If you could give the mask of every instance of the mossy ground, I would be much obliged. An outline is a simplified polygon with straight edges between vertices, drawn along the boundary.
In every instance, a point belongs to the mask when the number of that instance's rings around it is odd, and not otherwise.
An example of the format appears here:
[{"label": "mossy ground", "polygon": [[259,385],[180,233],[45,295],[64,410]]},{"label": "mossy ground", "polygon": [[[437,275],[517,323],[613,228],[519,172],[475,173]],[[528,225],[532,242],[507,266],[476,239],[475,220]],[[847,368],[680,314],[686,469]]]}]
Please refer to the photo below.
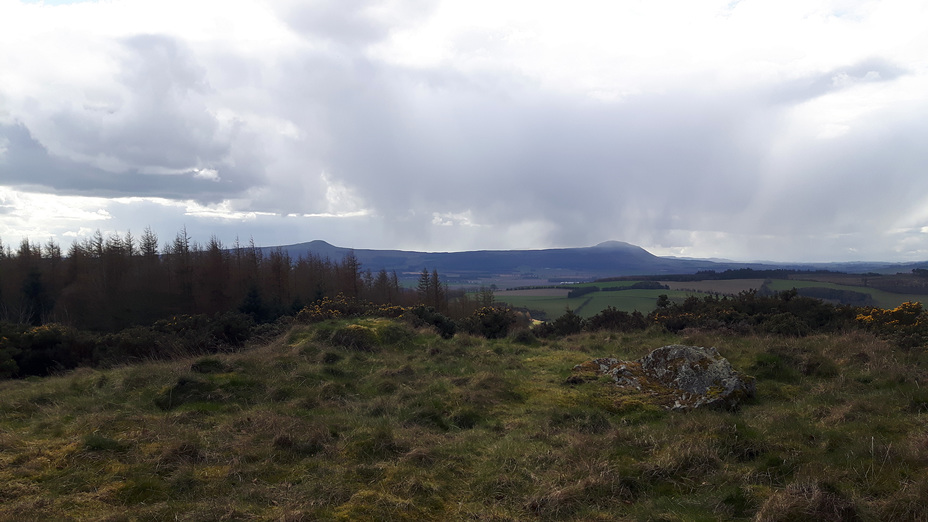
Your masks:
[{"label": "mossy ground", "polygon": [[[57,377],[0,382],[0,519],[209,520],[529,520],[802,520],[928,520],[928,360],[923,349],[903,351],[864,333],[802,337],[736,337],[694,331],[678,337],[656,330],[631,334],[597,333],[532,343],[461,336],[448,340],[386,319],[299,326],[275,343],[231,354],[102,370],[83,369]],[[596,357],[639,358],[655,348],[674,343],[714,346],[738,369],[757,377],[757,398],[735,412],[708,411],[668,412],[639,396],[617,397],[604,380],[565,385],[574,365]]]}]

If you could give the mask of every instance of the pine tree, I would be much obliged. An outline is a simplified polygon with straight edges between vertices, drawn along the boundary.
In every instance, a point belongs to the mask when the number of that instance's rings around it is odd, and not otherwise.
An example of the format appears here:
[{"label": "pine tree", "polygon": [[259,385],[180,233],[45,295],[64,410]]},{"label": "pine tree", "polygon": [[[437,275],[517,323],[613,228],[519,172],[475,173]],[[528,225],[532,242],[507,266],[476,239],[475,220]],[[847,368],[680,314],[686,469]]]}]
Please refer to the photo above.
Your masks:
[{"label": "pine tree", "polygon": [[428,305],[429,303],[431,292],[431,278],[427,268],[423,268],[422,272],[421,272],[417,288],[417,295],[419,303]]},{"label": "pine tree", "polygon": [[157,259],[159,254],[158,245],[158,236],[152,231],[150,227],[146,227],[139,243],[141,255],[147,260]]},{"label": "pine tree", "polygon": [[446,292],[438,274],[437,269],[433,269],[430,278],[430,282],[429,286],[431,306],[432,306],[437,310],[445,310],[445,296]]}]

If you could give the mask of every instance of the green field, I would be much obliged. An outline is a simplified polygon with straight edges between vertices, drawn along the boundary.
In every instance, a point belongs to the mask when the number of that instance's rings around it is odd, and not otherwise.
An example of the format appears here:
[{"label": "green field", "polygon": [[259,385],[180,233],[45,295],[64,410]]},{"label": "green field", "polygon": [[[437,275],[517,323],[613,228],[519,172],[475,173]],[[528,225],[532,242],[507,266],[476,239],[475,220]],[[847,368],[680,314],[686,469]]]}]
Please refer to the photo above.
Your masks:
[{"label": "green field", "polygon": [[547,314],[548,319],[553,319],[563,314],[568,307],[583,317],[591,317],[607,307],[611,306],[621,311],[632,312],[636,310],[644,314],[651,312],[656,306],[658,295],[665,294],[673,300],[682,300],[693,294],[693,292],[661,290],[626,290],[622,291],[601,291],[574,298],[535,296],[497,296],[497,300],[503,302],[512,307],[525,308],[542,311]]},{"label": "green field", "polygon": [[794,288],[827,288],[839,290],[848,290],[871,295],[878,306],[882,308],[894,308],[906,301],[928,303],[928,295],[918,294],[907,294],[893,293],[867,287],[842,285],[831,283],[815,281],[793,280],[773,280],[767,283],[767,287],[771,290],[776,291],[785,291]]},{"label": "green field", "polygon": [[[723,294],[732,293],[732,281],[699,281],[699,288],[707,291],[681,290],[644,290],[600,291],[573,298],[553,296],[523,296],[497,295],[496,299],[512,307],[543,311],[549,320],[559,317],[569,308],[585,318],[591,317],[610,306],[622,311],[630,312],[637,311],[646,314],[654,310],[658,296],[665,293],[672,301],[678,302],[694,295],[705,295],[709,292]],[[871,295],[878,306],[884,308],[894,308],[907,301],[917,301],[928,304],[928,295],[893,293],[862,286],[851,286],[825,282],[797,280],[771,280],[765,284],[770,290],[779,292],[797,288],[826,288],[838,290],[847,290]],[[637,281],[621,281],[604,283],[585,283],[568,286],[572,288],[595,286],[603,288],[630,286]],[[714,289],[712,283],[719,283]]]}]

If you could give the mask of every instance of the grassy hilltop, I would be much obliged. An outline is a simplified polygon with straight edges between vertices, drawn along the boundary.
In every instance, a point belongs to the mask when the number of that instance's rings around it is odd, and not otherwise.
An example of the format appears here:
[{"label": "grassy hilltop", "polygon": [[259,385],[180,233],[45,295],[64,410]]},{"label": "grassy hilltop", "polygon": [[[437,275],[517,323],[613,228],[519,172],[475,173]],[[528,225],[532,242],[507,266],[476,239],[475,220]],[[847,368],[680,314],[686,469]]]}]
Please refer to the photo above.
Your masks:
[{"label": "grassy hilltop", "polygon": [[[298,325],[275,341],[227,353],[104,369],[80,369],[55,377],[0,381],[0,519],[209,520],[742,520],[928,520],[928,390],[924,386],[928,361],[923,346],[905,347],[860,329],[798,337],[689,328],[675,333],[656,327],[626,333],[598,331],[541,340],[525,332],[494,340],[460,333],[446,340],[433,331],[391,318],[353,318]],[[738,369],[757,377],[757,398],[737,411],[669,412],[648,403],[648,397],[618,391],[604,382],[564,384],[574,365],[598,356],[635,359],[672,342],[715,347]]]}]

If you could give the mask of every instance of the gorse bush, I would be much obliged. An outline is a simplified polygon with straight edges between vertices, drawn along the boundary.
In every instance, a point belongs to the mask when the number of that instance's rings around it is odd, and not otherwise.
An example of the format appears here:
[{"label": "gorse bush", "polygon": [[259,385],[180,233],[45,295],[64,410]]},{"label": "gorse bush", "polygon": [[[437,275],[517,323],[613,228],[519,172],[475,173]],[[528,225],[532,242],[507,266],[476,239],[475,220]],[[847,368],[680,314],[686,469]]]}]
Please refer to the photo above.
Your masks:
[{"label": "gorse bush", "polygon": [[254,335],[257,327],[249,315],[229,312],[224,314],[188,316],[182,315],[159,321],[148,327],[138,326],[127,328],[116,333],[102,334],[84,331],[58,324],[47,324],[38,327],[0,323],[0,377],[42,376],[80,366],[104,366],[153,359],[167,359],[202,353],[213,353],[239,348]]},{"label": "gorse bush", "polygon": [[495,339],[502,338],[507,336],[511,327],[515,325],[517,321],[516,315],[511,309],[502,307],[481,307],[474,311],[474,313],[462,321],[462,330],[474,335],[479,335],[489,339]]},{"label": "gorse bush", "polygon": [[355,317],[374,317],[397,318],[408,312],[409,308],[391,304],[378,304],[347,297],[342,293],[333,298],[325,297],[305,307],[296,314],[296,321],[304,323],[313,323],[333,319],[343,319]]},{"label": "gorse bush", "polygon": [[74,329],[58,324],[49,324],[38,326],[31,326],[22,324],[0,323],[0,376],[14,377],[28,375],[36,375],[43,376],[55,372],[74,368],[82,364],[92,364],[94,339]]},{"label": "gorse bush", "polygon": [[861,308],[856,317],[857,323],[867,329],[885,337],[892,339],[903,348],[910,348],[928,343],[928,313],[923,308],[922,304],[917,302],[906,302],[893,309],[884,309],[872,307]]},{"label": "gorse bush", "polygon": [[452,338],[457,330],[457,325],[453,320],[437,311],[432,307],[424,305],[419,305],[406,310],[402,317],[416,327],[428,326],[434,328],[442,338],[447,339]]}]

